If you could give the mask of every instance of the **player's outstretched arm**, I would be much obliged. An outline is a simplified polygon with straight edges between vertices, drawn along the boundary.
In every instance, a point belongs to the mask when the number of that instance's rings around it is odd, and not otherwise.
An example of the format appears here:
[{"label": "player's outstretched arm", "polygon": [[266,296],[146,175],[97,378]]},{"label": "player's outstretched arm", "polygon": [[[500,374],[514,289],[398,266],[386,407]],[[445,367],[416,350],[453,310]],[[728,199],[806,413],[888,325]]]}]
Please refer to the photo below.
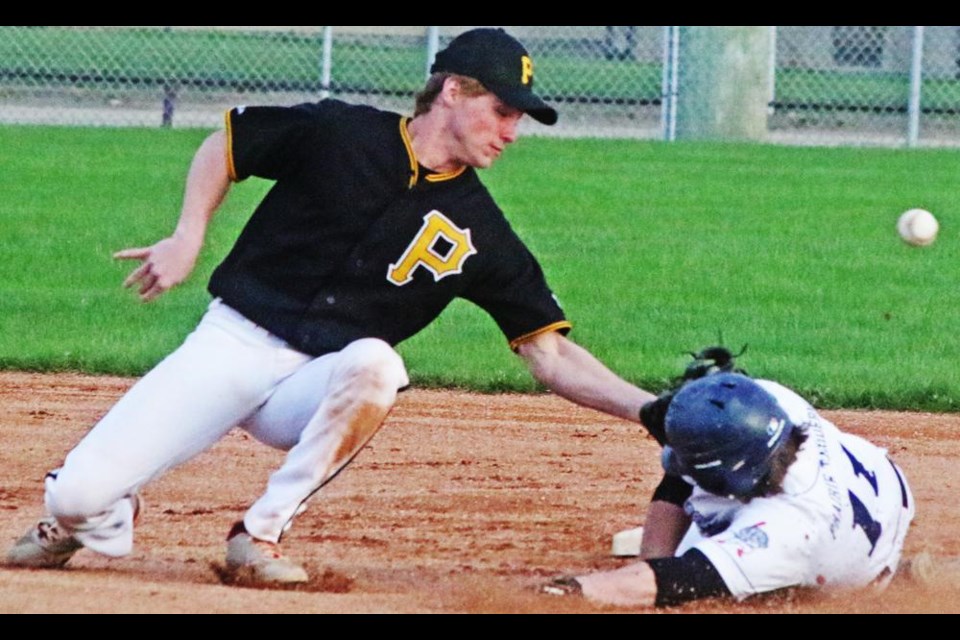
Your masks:
[{"label": "player's outstretched arm", "polygon": [[203,243],[209,221],[222,202],[230,186],[228,170],[226,133],[221,130],[212,134],[201,144],[194,157],[187,176],[184,198],[179,221],[172,235],[150,246],[124,249],[113,254],[116,259],[140,260],[141,264],[124,280],[124,287],[139,286],[139,294],[142,301],[149,302],[167,290],[183,282],[193,270]]},{"label": "player's outstretched arm", "polygon": [[649,504],[646,514],[640,549],[640,557],[644,559],[672,557],[692,521],[681,506],[664,500],[654,500]]},{"label": "player's outstretched arm", "polygon": [[635,422],[639,421],[639,409],[644,403],[653,400],[656,396],[624,380],[610,370],[588,351],[557,332],[545,332],[523,343],[518,348],[518,353],[524,360],[533,376],[553,392],[575,403]]},{"label": "player's outstretched arm", "polygon": [[728,598],[732,595],[722,578],[710,560],[698,549],[690,549],[681,557],[655,558],[634,563],[612,570],[594,572],[574,577],[561,577],[540,587],[541,593],[563,596],[581,596],[597,604],[627,607],[674,606],[704,598],[721,597]]},{"label": "player's outstretched arm", "polygon": [[656,604],[657,590],[656,577],[650,565],[645,560],[612,570],[577,576],[576,581],[579,585],[583,596],[589,600],[599,604],[632,607],[651,607]]}]

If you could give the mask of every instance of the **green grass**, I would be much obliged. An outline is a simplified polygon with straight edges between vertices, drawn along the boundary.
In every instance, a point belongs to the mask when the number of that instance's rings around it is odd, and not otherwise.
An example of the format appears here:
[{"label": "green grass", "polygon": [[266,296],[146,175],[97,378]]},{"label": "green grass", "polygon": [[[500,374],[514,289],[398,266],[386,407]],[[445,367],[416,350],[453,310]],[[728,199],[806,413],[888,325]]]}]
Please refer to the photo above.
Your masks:
[{"label": "green grass", "polygon": [[[871,107],[880,110],[898,110],[906,111],[909,98],[910,78],[907,72],[861,71],[830,72],[814,69],[786,68],[778,70],[776,80],[776,100],[781,103],[820,104],[826,107],[854,106],[858,108]],[[955,79],[933,78],[924,78],[921,109],[955,109],[960,102],[960,84]]]},{"label": "green grass", "polygon": [[[688,352],[721,340],[734,348],[749,345],[741,361],[750,373],[780,379],[824,407],[960,410],[960,373],[951,355],[958,353],[956,266],[960,260],[955,182],[960,163],[956,150],[824,149],[755,145],[529,138],[519,141],[484,178],[517,230],[535,252],[575,328],[571,335],[624,377],[656,392],[684,368]],[[0,368],[139,375],[174,348],[192,328],[207,303],[206,280],[269,185],[255,179],[236,186],[214,222],[198,268],[184,285],[146,306],[120,284],[134,265],[110,258],[120,248],[150,244],[170,232],[178,215],[185,171],[205,131],[34,127],[0,127],[5,198],[2,214],[3,259],[0,263]],[[424,332],[399,346],[415,384],[515,391],[535,391],[534,383],[485,312],[458,301]],[[899,241],[893,228],[900,211],[916,206],[931,209],[941,221],[940,239],[928,248],[912,248]]]}]

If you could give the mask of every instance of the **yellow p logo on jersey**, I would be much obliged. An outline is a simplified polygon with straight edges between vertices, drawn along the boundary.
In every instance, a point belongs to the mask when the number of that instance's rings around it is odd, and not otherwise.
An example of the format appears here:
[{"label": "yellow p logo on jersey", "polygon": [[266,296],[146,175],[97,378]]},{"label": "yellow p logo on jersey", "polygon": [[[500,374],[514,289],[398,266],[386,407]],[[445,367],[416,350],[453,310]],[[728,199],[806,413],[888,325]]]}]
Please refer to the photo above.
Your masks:
[{"label": "yellow p logo on jersey", "polygon": [[530,83],[533,77],[533,66],[532,59],[528,56],[525,55],[521,57],[521,64],[522,70],[521,81],[524,86]]},{"label": "yellow p logo on jersey", "polygon": [[[460,273],[467,258],[478,252],[472,244],[470,229],[460,229],[441,213],[434,209],[424,216],[424,223],[399,260],[388,267],[387,280],[398,286],[402,286],[410,282],[417,267],[422,266],[432,272],[435,282],[446,276]],[[437,249],[437,242],[442,239],[451,246],[441,254]]]}]

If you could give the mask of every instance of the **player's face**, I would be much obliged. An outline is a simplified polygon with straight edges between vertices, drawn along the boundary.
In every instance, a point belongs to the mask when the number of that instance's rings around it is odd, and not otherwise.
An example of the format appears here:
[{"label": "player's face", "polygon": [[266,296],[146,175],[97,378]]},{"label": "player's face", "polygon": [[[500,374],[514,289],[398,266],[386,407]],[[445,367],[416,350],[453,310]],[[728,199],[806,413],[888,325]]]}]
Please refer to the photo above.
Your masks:
[{"label": "player's face", "polygon": [[507,146],[517,139],[517,127],[524,113],[504,103],[491,92],[478,96],[462,96],[455,107],[452,125],[452,132],[457,145],[456,155],[462,163],[477,168],[485,168],[491,166]]}]

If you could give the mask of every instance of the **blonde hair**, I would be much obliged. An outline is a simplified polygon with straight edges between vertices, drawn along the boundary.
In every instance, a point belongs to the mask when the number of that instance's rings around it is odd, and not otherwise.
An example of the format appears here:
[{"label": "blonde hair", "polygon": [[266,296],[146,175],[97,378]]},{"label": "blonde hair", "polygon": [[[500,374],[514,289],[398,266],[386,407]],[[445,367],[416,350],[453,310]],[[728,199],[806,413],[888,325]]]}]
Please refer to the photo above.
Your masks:
[{"label": "blonde hair", "polygon": [[432,74],[421,91],[416,94],[414,117],[424,114],[430,111],[435,100],[442,90],[445,82],[449,78],[457,79],[465,96],[476,97],[489,92],[477,79],[447,72],[441,72]]}]

